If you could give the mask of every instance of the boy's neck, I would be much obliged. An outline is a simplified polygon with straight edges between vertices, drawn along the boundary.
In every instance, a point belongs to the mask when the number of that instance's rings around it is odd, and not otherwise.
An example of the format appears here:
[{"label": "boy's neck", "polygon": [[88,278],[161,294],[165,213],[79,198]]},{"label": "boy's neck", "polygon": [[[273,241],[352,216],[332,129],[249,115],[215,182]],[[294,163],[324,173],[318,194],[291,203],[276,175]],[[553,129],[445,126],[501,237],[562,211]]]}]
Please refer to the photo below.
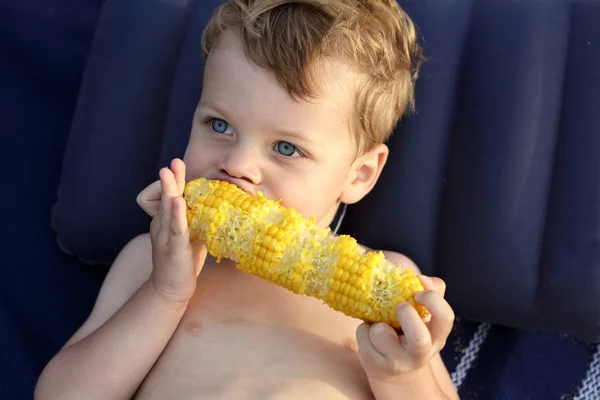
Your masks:
[{"label": "boy's neck", "polygon": [[342,224],[345,217],[347,208],[347,204],[341,203],[340,203],[335,212],[328,225],[331,230],[332,234],[337,234]]}]

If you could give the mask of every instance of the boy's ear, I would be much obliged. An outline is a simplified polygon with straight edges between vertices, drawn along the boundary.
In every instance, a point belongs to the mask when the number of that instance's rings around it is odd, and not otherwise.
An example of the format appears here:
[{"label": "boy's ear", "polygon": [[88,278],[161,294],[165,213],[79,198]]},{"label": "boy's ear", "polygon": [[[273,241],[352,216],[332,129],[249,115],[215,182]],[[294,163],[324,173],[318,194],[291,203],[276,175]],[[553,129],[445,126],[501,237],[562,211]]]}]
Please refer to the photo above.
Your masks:
[{"label": "boy's ear", "polygon": [[350,204],[356,203],[369,193],[376,183],[387,160],[389,149],[385,144],[380,144],[375,146],[357,158],[352,165],[349,175],[349,184],[341,195],[339,200],[343,203]]}]

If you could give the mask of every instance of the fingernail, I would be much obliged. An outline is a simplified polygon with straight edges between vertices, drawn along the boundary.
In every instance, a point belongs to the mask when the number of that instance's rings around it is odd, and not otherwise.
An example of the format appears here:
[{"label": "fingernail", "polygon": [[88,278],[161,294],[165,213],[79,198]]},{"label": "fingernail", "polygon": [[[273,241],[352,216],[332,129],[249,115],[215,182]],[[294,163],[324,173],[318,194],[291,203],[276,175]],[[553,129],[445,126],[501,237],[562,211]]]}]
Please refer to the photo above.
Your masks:
[{"label": "fingernail", "polygon": [[374,326],[372,328],[374,332],[372,332],[379,335],[382,334],[390,334],[390,332],[386,327],[384,324],[378,324]]},{"label": "fingernail", "polygon": [[422,284],[430,287],[434,286],[433,280],[431,277],[423,275],[420,276],[420,277]]}]

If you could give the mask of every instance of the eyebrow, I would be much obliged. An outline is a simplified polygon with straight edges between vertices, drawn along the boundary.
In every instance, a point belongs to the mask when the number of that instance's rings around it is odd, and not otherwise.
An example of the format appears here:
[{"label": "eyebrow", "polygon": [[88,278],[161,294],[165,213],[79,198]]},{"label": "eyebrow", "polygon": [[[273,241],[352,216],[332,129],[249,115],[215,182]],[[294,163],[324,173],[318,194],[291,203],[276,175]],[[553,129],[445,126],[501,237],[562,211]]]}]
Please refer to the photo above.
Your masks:
[{"label": "eyebrow", "polygon": [[198,104],[197,109],[202,105],[206,107],[210,108],[222,115],[227,119],[230,117],[217,106],[214,104],[206,102],[201,100]]},{"label": "eyebrow", "polygon": [[286,137],[298,139],[312,145],[318,145],[306,135],[298,132],[293,131],[281,130],[277,130],[276,128],[275,132],[279,135]]},{"label": "eyebrow", "polygon": [[[286,137],[298,139],[312,145],[320,145],[307,136],[307,135],[300,132],[278,129],[271,130],[278,135]],[[197,107],[198,109],[202,105],[212,109],[216,111],[220,114],[226,119],[229,119],[228,113],[224,112],[218,107],[214,104],[200,100]]]}]

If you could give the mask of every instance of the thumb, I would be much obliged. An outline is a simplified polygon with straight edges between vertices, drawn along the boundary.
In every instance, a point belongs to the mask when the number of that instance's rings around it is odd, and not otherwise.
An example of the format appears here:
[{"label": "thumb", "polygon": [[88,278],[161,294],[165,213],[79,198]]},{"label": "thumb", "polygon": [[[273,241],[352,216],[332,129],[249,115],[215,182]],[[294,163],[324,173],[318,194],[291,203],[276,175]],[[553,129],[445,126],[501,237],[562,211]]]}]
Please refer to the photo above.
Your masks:
[{"label": "thumb", "polygon": [[159,179],[148,186],[141,192],[138,195],[136,199],[137,204],[149,215],[153,217],[157,214],[159,209],[161,197],[161,183]]}]

